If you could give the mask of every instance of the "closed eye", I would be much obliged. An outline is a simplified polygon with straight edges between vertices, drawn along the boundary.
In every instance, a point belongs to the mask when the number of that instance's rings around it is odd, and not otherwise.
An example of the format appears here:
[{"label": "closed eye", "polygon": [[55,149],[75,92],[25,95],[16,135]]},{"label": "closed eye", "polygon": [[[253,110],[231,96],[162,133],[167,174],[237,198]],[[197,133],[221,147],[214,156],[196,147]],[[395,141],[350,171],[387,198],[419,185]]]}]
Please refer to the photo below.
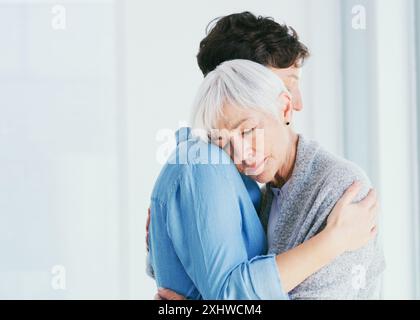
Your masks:
[{"label": "closed eye", "polygon": [[255,126],[254,128],[244,130],[242,133],[242,136],[244,136],[254,131],[255,130]]}]

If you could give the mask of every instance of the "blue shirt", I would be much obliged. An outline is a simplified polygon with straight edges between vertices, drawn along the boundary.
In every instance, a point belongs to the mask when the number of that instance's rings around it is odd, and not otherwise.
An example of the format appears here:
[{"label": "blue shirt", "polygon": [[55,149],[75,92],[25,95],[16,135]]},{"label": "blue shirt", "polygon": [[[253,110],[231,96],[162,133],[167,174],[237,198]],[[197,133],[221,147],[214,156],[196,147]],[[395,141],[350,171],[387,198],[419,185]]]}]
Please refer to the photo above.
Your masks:
[{"label": "blue shirt", "polygon": [[[288,299],[287,294],[283,291],[274,255],[265,255],[267,248],[266,237],[252,200],[258,205],[258,185],[246,178],[245,184],[230,158],[220,148],[191,137],[187,128],[177,132],[178,140],[177,147],[160,173],[152,193],[151,202],[151,218],[149,239],[150,261],[158,286],[170,289],[181,294],[190,299]],[[252,192],[251,197],[247,190],[246,185]]]}]

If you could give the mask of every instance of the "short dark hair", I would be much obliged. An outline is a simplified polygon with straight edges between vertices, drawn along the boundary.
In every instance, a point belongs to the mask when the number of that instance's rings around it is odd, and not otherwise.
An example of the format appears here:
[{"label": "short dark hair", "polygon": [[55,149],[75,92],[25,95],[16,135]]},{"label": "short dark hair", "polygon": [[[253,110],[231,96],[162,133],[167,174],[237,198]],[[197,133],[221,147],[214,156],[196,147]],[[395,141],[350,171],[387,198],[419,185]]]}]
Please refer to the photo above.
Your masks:
[{"label": "short dark hair", "polygon": [[279,24],[269,17],[256,16],[249,12],[242,12],[215,19],[207,26],[207,30],[211,24],[217,22],[209,33],[206,29],[207,36],[200,43],[200,47],[197,57],[198,65],[205,76],[220,64],[225,61],[236,59],[247,59],[268,66],[278,68],[287,68],[293,66],[301,66],[306,58],[309,57],[309,50],[304,44],[300,42],[297,32],[290,26]]}]

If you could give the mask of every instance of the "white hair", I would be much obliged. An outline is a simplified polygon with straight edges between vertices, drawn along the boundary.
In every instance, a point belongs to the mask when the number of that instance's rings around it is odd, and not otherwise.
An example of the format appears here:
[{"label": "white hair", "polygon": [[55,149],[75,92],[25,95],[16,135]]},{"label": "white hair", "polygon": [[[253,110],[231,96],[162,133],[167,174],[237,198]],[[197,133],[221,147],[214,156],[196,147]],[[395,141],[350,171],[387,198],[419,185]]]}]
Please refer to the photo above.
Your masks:
[{"label": "white hair", "polygon": [[277,117],[279,112],[278,105],[278,98],[280,94],[287,91],[281,79],[272,71],[263,65],[247,60],[238,60],[227,61],[221,64],[213,71],[207,75],[200,86],[194,102],[191,121],[194,134],[204,140],[208,142],[208,134],[215,126],[218,120],[223,114],[223,105],[230,104],[243,108],[265,110]]}]

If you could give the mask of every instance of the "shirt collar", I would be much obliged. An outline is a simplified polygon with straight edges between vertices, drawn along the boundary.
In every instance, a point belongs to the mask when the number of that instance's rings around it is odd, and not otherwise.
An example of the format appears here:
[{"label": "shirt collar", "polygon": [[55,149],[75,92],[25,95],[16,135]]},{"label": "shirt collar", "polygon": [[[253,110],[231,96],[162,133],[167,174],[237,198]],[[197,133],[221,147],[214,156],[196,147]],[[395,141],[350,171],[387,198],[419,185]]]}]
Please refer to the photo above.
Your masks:
[{"label": "shirt collar", "polygon": [[282,196],[287,192],[289,184],[290,184],[290,178],[282,187],[278,188],[279,187],[273,187],[270,183],[270,188],[273,193],[276,197],[278,197]]}]

